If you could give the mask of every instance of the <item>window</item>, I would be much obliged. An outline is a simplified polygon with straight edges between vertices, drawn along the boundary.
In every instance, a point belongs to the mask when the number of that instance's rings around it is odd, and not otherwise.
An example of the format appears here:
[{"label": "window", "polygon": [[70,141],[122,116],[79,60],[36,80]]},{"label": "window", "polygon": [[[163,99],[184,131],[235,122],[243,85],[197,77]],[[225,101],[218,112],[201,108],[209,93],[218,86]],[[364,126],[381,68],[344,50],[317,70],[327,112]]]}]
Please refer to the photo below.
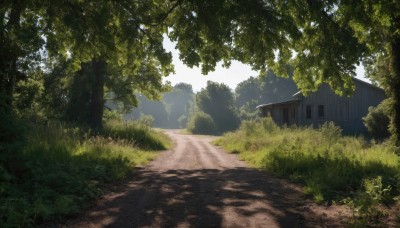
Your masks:
[{"label": "window", "polygon": [[324,105],[318,105],[318,117],[320,118],[324,118],[325,116],[325,110]]},{"label": "window", "polygon": [[306,119],[312,119],[312,106],[310,105],[306,105]]}]

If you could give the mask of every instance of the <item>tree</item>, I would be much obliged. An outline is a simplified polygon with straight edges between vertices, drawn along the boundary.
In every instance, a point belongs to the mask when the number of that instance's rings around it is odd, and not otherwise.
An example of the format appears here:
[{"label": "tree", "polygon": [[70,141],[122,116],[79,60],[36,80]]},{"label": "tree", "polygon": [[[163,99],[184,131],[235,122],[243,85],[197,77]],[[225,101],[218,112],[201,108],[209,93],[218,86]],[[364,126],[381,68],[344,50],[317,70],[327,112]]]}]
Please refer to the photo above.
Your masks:
[{"label": "tree", "polygon": [[363,119],[364,124],[368,130],[368,131],[371,135],[373,137],[377,139],[383,139],[387,138],[391,135],[390,134],[388,130],[389,122],[390,121],[388,115],[389,117],[390,110],[388,105],[390,104],[390,100],[386,99],[385,99],[376,107],[369,107],[367,117],[366,115]]},{"label": "tree", "polygon": [[265,104],[269,103],[285,101],[291,99],[293,95],[298,91],[298,89],[291,76],[287,78],[278,77],[270,70],[268,70],[267,73],[258,79],[254,77],[250,77],[250,78],[238,84],[237,88],[235,90],[235,100],[236,106],[239,111],[239,115],[241,120],[253,119],[257,117],[258,111],[256,107],[261,104]]},{"label": "tree", "polygon": [[264,103],[271,103],[284,101],[292,99],[293,94],[299,91],[296,85],[293,80],[292,75],[286,78],[279,77],[274,74],[271,70],[268,70],[265,76],[262,77],[260,86],[261,96],[260,100]]},{"label": "tree", "polygon": [[235,104],[238,109],[239,109],[248,102],[254,100],[257,102],[261,101],[260,100],[261,94],[260,85],[259,87],[260,81],[258,78],[252,76],[246,80],[243,81],[238,84],[235,90]]},{"label": "tree", "polygon": [[158,127],[164,128],[167,126],[168,122],[168,113],[166,109],[166,105],[163,101],[153,100],[148,99],[145,95],[137,95],[139,102],[138,109],[140,110],[140,114],[139,119],[144,115],[148,115],[153,117],[153,126]]},{"label": "tree", "polygon": [[188,131],[194,134],[215,134],[217,130],[216,131],[216,126],[213,119],[210,115],[203,112],[196,112],[191,116],[188,122],[187,127]]},{"label": "tree", "polygon": [[349,24],[358,39],[359,43],[367,47],[363,54],[362,60],[367,67],[368,74],[371,78],[376,80],[382,85],[391,101],[389,105],[391,111],[390,116],[390,130],[396,146],[400,148],[400,2],[395,0],[391,1],[379,1],[365,0],[360,4],[355,1],[348,0],[340,3],[338,10],[338,22]]},{"label": "tree", "polygon": [[168,35],[172,40],[176,41],[182,61],[190,66],[198,66],[201,62],[203,74],[213,70],[217,62],[221,61],[226,65],[230,64],[231,59],[236,59],[250,64],[264,74],[267,67],[279,75],[284,77],[289,75],[286,63],[294,67],[293,79],[304,94],[314,91],[324,82],[328,83],[335,92],[342,95],[347,95],[354,91],[354,84],[351,78],[355,76],[355,65],[360,63],[369,64],[374,64],[374,70],[386,64],[387,74],[382,75],[381,85],[385,88],[387,95],[393,99],[391,107],[394,111],[391,117],[392,135],[398,147],[400,144],[400,2],[395,0],[376,1],[370,0],[357,1],[353,0],[333,0],[325,1],[303,0],[275,1],[200,1],[180,1],[171,18],[172,30]]},{"label": "tree", "polygon": [[[140,69],[150,72],[148,77],[159,83],[161,76],[173,71],[170,65],[171,57],[162,47],[162,34],[167,33],[170,38],[175,41],[180,52],[180,59],[189,66],[201,66],[203,74],[214,70],[217,63],[221,61],[225,67],[234,59],[250,64],[263,75],[270,68],[278,75],[284,77],[290,75],[285,65],[289,64],[294,67],[293,79],[304,94],[317,89],[325,81],[339,94],[349,94],[354,88],[355,65],[362,62],[372,67],[371,73],[376,72],[382,74],[380,82],[392,100],[391,131],[397,146],[400,145],[400,2],[396,0],[329,0],[245,1],[241,0],[223,1],[207,1],[187,0],[163,1],[159,0],[145,1],[124,0],[118,1],[71,1],[7,0],[0,3],[0,85],[2,110],[11,114],[12,108],[12,99],[16,82],[28,76],[30,70],[40,65],[38,60],[42,57],[41,50],[45,49],[49,58],[48,63],[56,56],[73,59],[72,69],[76,71],[84,64],[94,61],[108,65],[118,66],[116,75],[122,76],[120,85],[132,85],[132,76],[140,75]],[[143,83],[134,84],[137,88],[146,90],[151,95],[157,96],[153,89],[160,86],[150,86],[140,77],[134,77]],[[102,104],[102,99],[98,97],[92,101],[98,104]],[[93,91],[98,95],[102,92],[98,88]],[[380,72],[383,67],[388,72]],[[103,79],[98,75],[99,82]]]},{"label": "tree", "polygon": [[114,91],[118,98],[135,102],[133,95],[136,89],[150,97],[158,98],[164,89],[161,78],[173,71],[171,64],[171,55],[165,51],[162,45],[163,38],[162,34],[166,32],[167,26],[163,22],[168,14],[172,3],[160,4],[164,1],[153,0],[149,1],[135,1],[131,0],[94,2],[88,1],[55,1],[17,0],[15,1],[2,1],[0,5],[0,17],[1,21],[0,34],[0,90],[5,110],[12,110],[14,90],[17,82],[23,79],[29,78],[32,71],[37,68],[44,68],[42,63],[46,63],[47,71],[51,71],[56,65],[68,63],[66,70],[69,76],[80,70],[86,68],[83,72],[90,72],[91,84],[89,88],[90,104],[88,124],[94,128],[101,127],[102,113],[104,102],[104,88]]},{"label": "tree", "polygon": [[192,85],[185,83],[177,83],[174,87],[174,89],[177,89],[189,94],[193,94],[193,90]]},{"label": "tree", "polygon": [[[153,26],[157,19],[166,9],[158,5],[157,1],[138,2],[126,0],[117,2],[109,1],[104,1],[100,4],[95,4],[88,2],[72,2],[60,3],[66,10],[62,12],[58,12],[60,5],[46,8],[50,15],[58,14],[64,20],[56,20],[50,23],[46,34],[49,47],[49,56],[59,58],[70,55],[72,60],[71,66],[72,71],[87,66],[91,66],[90,73],[91,77],[89,90],[90,98],[90,104],[88,124],[94,128],[101,127],[104,99],[104,90],[105,86],[116,95],[115,99],[123,101],[129,106],[137,104],[134,95],[136,89],[152,98],[157,98],[164,89],[161,78],[172,71],[170,54],[165,52],[162,46],[163,34],[166,26]],[[56,35],[62,30],[64,35]]]},{"label": "tree", "polygon": [[229,87],[225,84],[221,84],[208,81],[206,88],[201,90],[196,96],[196,103],[199,109],[203,112],[211,116],[217,128],[218,133],[222,133],[228,131],[233,130],[237,128],[239,124],[239,120],[237,116],[236,109],[234,105],[234,101],[233,94]]},{"label": "tree", "polygon": [[169,111],[169,122],[168,127],[175,128],[179,128],[182,124],[179,123],[178,119],[184,116],[188,117],[190,113],[190,109],[193,105],[194,101],[194,95],[192,87],[190,84],[183,83],[179,83],[174,86],[172,90],[163,94],[163,100],[168,107]]}]

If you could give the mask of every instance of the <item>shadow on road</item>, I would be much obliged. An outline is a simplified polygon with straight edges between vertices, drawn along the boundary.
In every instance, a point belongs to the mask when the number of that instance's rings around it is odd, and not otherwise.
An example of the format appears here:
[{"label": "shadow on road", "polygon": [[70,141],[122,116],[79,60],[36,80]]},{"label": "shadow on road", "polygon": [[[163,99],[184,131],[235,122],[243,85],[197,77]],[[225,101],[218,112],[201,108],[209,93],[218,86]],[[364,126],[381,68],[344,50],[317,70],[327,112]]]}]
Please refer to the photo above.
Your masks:
[{"label": "shadow on road", "polygon": [[338,224],[338,221],[332,221],[325,215],[316,214],[309,209],[309,202],[300,191],[283,181],[270,177],[263,172],[254,169],[244,168],[237,168],[225,170],[208,169],[204,170],[177,170],[159,171],[139,170],[137,175],[121,189],[107,197],[88,213],[83,220],[88,221],[96,226],[109,227],[175,227],[179,226],[190,227],[270,227],[311,227]]}]

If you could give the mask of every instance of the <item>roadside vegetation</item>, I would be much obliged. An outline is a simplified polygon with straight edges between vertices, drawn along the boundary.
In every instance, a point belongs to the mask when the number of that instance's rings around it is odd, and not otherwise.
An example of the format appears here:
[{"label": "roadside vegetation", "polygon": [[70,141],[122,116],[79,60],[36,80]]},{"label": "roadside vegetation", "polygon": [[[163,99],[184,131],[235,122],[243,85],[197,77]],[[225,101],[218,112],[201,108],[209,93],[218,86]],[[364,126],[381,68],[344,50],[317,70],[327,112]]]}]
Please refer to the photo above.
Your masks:
[{"label": "roadside vegetation", "polygon": [[362,226],[378,222],[385,214],[378,207],[383,206],[397,207],[399,202],[400,178],[400,159],[390,144],[386,142],[379,144],[366,141],[363,137],[347,136],[342,136],[341,129],[328,122],[318,129],[314,129],[307,127],[279,127],[269,118],[264,118],[259,121],[243,121],[239,129],[235,132],[227,133],[221,138],[217,140],[216,144],[233,153],[238,153],[241,158],[253,166],[269,171],[278,176],[290,179],[303,185],[305,193],[313,197],[317,202],[329,204],[333,203],[348,204],[354,209],[354,220],[351,225]]},{"label": "roadside vegetation", "polygon": [[275,75],[272,70],[268,70],[264,76],[259,78],[251,77],[239,83],[233,92],[226,84],[208,81],[206,87],[199,92],[195,94],[195,99],[194,106],[191,110],[186,127],[187,131],[193,134],[198,134],[221,135],[226,132],[238,129],[241,121],[254,119],[258,119],[258,111],[255,106],[264,103],[269,103],[281,101],[290,98],[293,94],[299,90],[294,82],[292,78],[281,78]]},{"label": "roadside vegetation", "polygon": [[45,125],[25,126],[25,140],[8,147],[13,152],[1,157],[0,176],[0,227],[23,227],[36,226],[46,222],[64,218],[77,212],[90,201],[102,194],[102,187],[111,182],[123,179],[133,172],[135,167],[145,164],[157,156],[159,150],[167,149],[171,144],[167,136],[153,130],[149,127],[139,123],[125,123],[117,121],[105,122],[103,130],[97,132],[81,127],[77,127],[59,122],[50,122]]}]

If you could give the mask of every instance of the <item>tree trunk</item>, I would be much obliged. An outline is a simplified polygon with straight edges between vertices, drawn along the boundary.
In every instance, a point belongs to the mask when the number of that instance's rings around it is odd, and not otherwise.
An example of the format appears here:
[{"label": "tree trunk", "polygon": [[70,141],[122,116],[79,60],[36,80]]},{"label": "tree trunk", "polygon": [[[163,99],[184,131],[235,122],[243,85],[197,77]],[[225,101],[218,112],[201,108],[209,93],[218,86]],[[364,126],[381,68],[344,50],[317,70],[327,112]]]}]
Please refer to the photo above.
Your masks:
[{"label": "tree trunk", "polygon": [[16,82],[18,70],[17,69],[17,61],[19,57],[20,49],[17,40],[14,36],[18,33],[20,28],[21,14],[23,7],[19,1],[14,1],[7,7],[10,9],[8,23],[4,25],[5,13],[1,15],[2,24],[0,28],[1,29],[0,36],[0,145],[0,153],[8,153],[13,151],[13,143],[21,139],[21,133],[16,126],[15,118],[12,105],[13,99],[14,89]]},{"label": "tree trunk", "polygon": [[[3,100],[1,104],[5,110],[11,109],[12,105],[12,99],[16,82],[17,72],[18,74],[17,67],[18,54],[20,47],[16,43],[9,38],[12,34],[18,32],[20,24],[22,8],[23,8],[19,1],[13,1],[11,8],[8,22],[2,30],[7,29],[7,34],[3,31],[1,31],[0,43],[2,47],[0,50],[1,51],[0,56],[0,92]],[[4,19],[4,15],[2,15],[3,21]]]},{"label": "tree trunk", "polygon": [[391,122],[390,127],[392,138],[398,151],[396,152],[400,152],[400,35],[395,35],[391,42],[391,54],[390,52],[391,57],[390,61],[391,71],[391,75],[390,80],[388,84],[388,95],[392,99]]},{"label": "tree trunk", "polygon": [[94,129],[100,129],[102,126],[103,109],[104,103],[104,83],[106,71],[106,62],[101,59],[96,59],[92,61],[92,88],[90,108],[90,127]]}]

